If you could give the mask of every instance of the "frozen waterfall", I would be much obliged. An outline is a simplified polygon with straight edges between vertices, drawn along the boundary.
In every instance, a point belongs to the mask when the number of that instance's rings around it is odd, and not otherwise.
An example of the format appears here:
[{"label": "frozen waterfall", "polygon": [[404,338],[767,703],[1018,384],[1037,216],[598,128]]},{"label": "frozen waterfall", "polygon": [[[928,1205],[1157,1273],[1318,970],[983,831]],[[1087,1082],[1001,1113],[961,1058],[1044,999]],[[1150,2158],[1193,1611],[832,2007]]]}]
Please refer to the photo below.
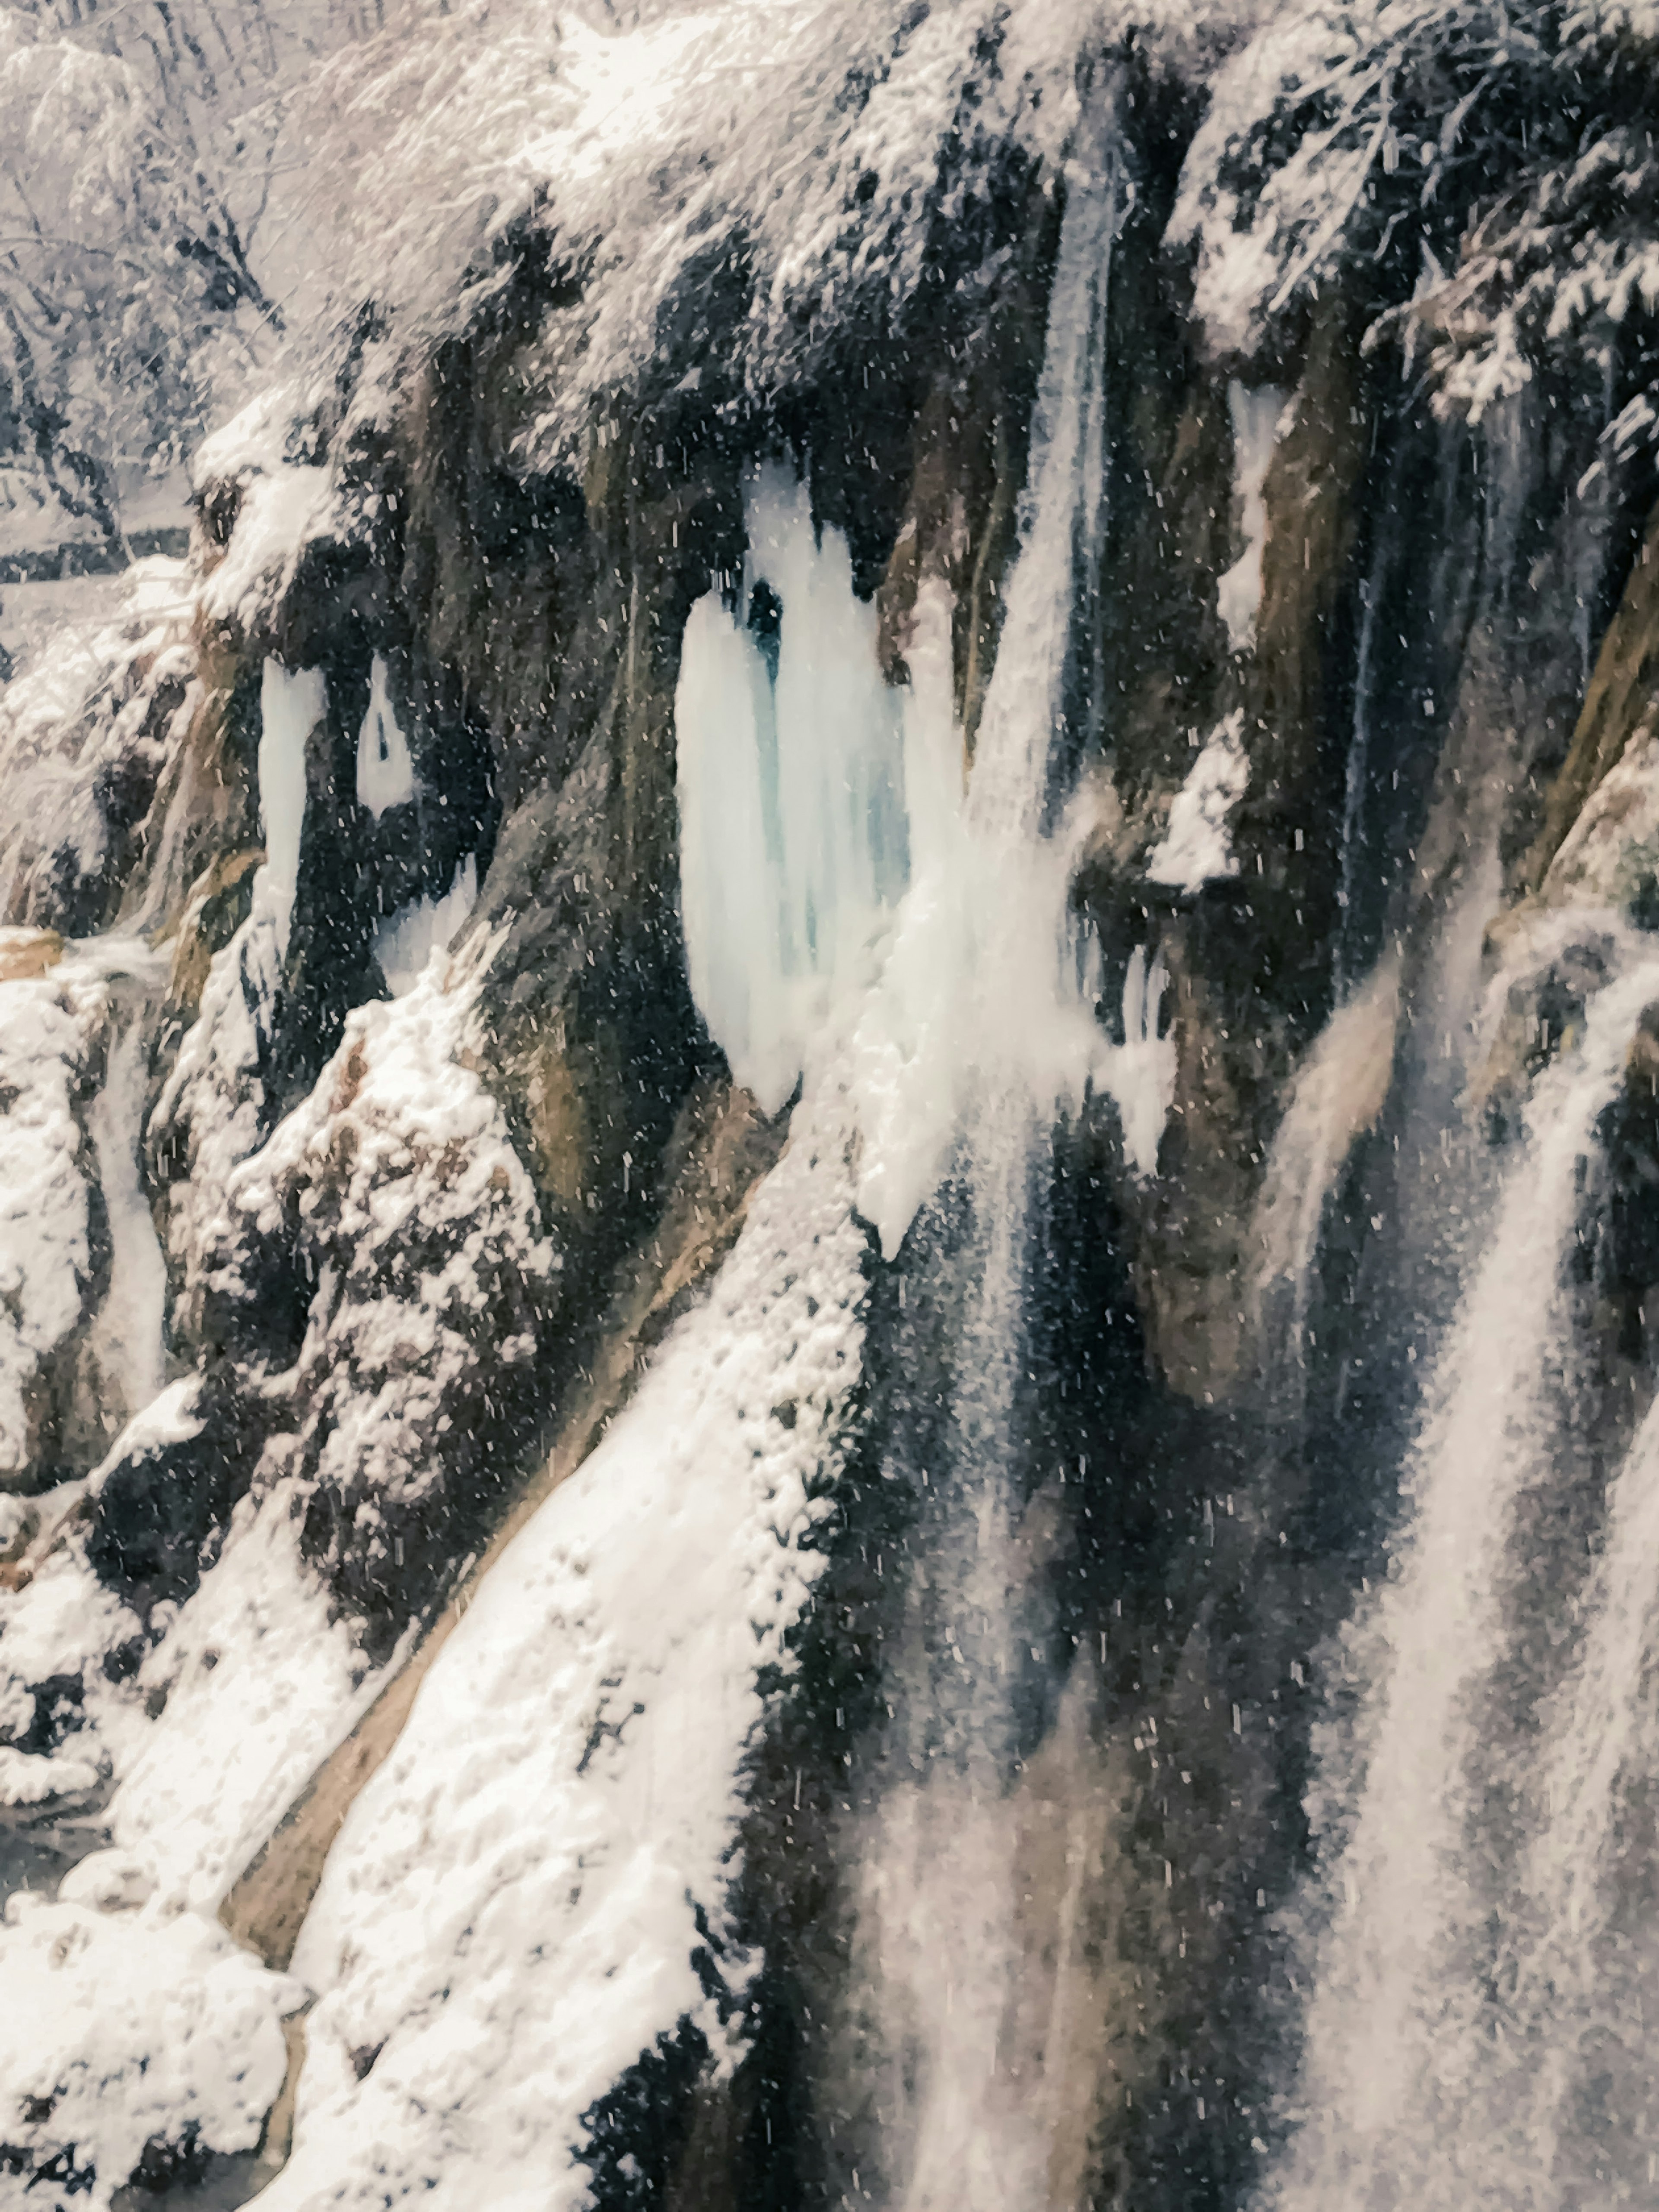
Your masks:
[{"label": "frozen waterfall", "polygon": [[[850,554],[839,531],[815,526],[807,489],[775,465],[760,469],[750,482],[744,511],[750,548],[732,608],[713,592],[690,611],[676,702],[683,917],[692,992],[738,1078],[774,1113],[793,1089],[813,1039],[870,981],[875,945],[909,877],[910,814],[949,814],[950,789],[906,784],[915,725],[939,721],[938,673],[924,660],[919,684],[902,695],[884,685],[878,665],[875,609],[854,597]],[[922,842],[942,833],[939,819],[916,825]]]}]

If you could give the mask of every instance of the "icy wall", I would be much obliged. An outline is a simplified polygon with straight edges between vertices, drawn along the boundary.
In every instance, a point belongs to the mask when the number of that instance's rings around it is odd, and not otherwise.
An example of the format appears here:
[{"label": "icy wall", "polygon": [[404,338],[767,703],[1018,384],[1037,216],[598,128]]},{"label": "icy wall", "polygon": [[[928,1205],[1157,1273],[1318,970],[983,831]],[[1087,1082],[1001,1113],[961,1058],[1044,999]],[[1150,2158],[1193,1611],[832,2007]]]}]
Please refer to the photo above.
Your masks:
[{"label": "icy wall", "polygon": [[[253,45],[180,0],[174,10],[0,12],[0,91],[25,143],[118,107],[151,134],[152,167],[64,199],[82,273],[161,205],[222,272],[211,341],[136,248],[131,329],[161,333],[195,487],[188,554],[131,560],[112,507],[105,573],[0,585],[0,2206],[331,2205],[1188,2212],[1653,2203],[1653,1424],[1659,1244],[1659,617],[1657,25],[1631,6],[866,6],[861,0],[320,10]],[[0,380],[0,441],[43,428]]]}]

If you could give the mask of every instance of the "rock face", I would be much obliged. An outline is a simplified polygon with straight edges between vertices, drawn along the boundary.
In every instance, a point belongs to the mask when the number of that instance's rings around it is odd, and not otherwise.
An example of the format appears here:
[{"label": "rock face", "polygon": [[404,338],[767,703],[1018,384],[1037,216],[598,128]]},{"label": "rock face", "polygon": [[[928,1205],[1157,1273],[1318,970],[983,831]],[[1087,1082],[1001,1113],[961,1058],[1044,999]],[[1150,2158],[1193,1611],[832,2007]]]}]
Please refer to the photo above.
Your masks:
[{"label": "rock face", "polygon": [[[1464,23],[1300,27],[1331,45],[1326,142],[1274,30],[1230,17],[1119,38],[1055,17],[918,8],[846,86],[799,176],[835,168],[836,277],[801,276],[754,202],[613,253],[543,193],[479,244],[439,314],[390,299],[207,452],[187,561],[137,564],[122,615],[0,690],[0,1864],[66,1887],[0,1929],[0,1956],[29,1976],[176,1950],[251,2040],[232,2081],[192,2045],[151,2096],[139,2013],[111,2012],[0,2132],[0,2193],[200,2188],[258,2149],[275,2212],[438,2190],[439,2202],[698,2207],[1307,2205],[1314,1978],[1395,1656],[1370,1586],[1405,1583],[1455,1373],[1436,1368],[1513,1188],[1569,1107],[1583,1119],[1558,1313],[1576,1440],[1520,1486],[1541,1528],[1561,1466],[1583,1554],[1504,1679],[1516,1740],[1571,1686],[1542,1646],[1592,1632],[1623,1466],[1647,1434],[1659,1275],[1659,973],[1641,994],[1659,914],[1659,535],[1642,337],[1568,351],[1504,286],[1554,282],[1576,238],[1633,252],[1652,186],[1627,116],[1658,64],[1640,34],[1557,28],[1585,131],[1644,183],[1605,208],[1561,139],[1562,81],[1487,55],[1537,135],[1452,158],[1481,92]],[[763,921],[800,870],[785,656],[801,637],[820,744],[856,679],[892,731],[905,819],[900,884],[842,967],[830,962],[836,870],[866,830],[823,796],[804,939],[775,956],[809,1043],[776,1114],[744,1091],[691,986],[676,728],[701,607],[731,666],[713,818]],[[1011,667],[1049,669],[1022,845],[987,828]],[[761,482],[802,485],[812,522],[781,597],[757,526]],[[948,117],[921,155],[835,134],[949,82]],[[936,1159],[895,1237],[871,1176]],[[1519,1757],[1492,1787],[1518,1809],[1494,1864],[1531,1833],[1533,1774]],[[1074,313],[1076,228],[1092,194],[1109,209]],[[647,186],[679,222],[695,185],[666,156]],[[859,611],[833,626],[828,556],[846,562]],[[1414,91],[1377,110],[1371,49]]]}]

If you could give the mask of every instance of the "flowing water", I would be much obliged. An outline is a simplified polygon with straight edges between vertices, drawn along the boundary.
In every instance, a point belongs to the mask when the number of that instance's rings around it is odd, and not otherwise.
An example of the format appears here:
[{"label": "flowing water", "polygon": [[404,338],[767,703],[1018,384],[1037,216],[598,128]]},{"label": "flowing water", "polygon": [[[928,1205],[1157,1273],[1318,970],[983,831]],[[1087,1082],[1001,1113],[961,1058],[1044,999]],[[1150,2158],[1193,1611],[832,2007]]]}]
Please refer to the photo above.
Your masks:
[{"label": "flowing water", "polygon": [[1020,1659],[1042,1630],[1027,1565],[1016,1540],[1021,1452],[1015,1412],[1026,1347],[1027,1272],[1036,1184],[1054,1114],[1061,1076],[1047,1089],[1025,1009],[1048,1001],[1066,953],[1065,842],[1044,834],[1054,808],[1050,768],[1062,722],[1077,578],[1097,560],[1103,418],[1103,324],[1121,189],[1105,110],[1096,144],[1069,179],[1022,538],[968,792],[963,830],[978,858],[974,879],[999,885],[998,908],[976,938],[978,1021],[959,1041],[969,1060],[960,1176],[971,1226],[957,1264],[967,1281],[947,1439],[927,1468],[896,1692],[895,1754],[865,1859],[877,2009],[890,2069],[882,2148],[890,2201],[916,2212],[992,2212],[1048,2202],[1051,2142],[1032,2060],[1019,2032],[1021,1946],[1017,1914]]},{"label": "flowing water", "polygon": [[[150,1052],[165,981],[165,964],[149,948],[134,941],[126,949],[131,975],[118,975],[112,986],[113,1009],[106,1077],[88,1115],[108,1227],[111,1266],[108,1289],[94,1325],[93,1345],[102,1386],[101,1402],[110,1417],[129,1419],[149,1403],[163,1386],[166,1267],[144,1189],[139,1164]],[[108,960],[112,948],[106,942],[96,948]]]},{"label": "flowing water", "polygon": [[1659,993],[1659,963],[1627,946],[1626,968],[1591,1003],[1583,1038],[1540,1082],[1486,1249],[1439,1359],[1407,1481],[1406,1525],[1389,1576],[1348,1638],[1314,1802],[1325,1887],[1303,1942],[1312,1981],[1290,2141],[1260,2200],[1282,2212],[1331,2207],[1540,2207],[1623,2201],[1616,2184],[1649,2179],[1646,2136],[1655,2106],[1643,2020],[1652,2015],[1654,1950],[1644,1926],[1650,1857],[1631,1848],[1649,1827],[1656,1771],[1651,1703],[1655,1417],[1644,1422],[1601,1511],[1607,1380],[1590,1328],[1597,1290],[1584,1228],[1599,1195],[1599,1126],[1619,1091],[1637,1019]]}]

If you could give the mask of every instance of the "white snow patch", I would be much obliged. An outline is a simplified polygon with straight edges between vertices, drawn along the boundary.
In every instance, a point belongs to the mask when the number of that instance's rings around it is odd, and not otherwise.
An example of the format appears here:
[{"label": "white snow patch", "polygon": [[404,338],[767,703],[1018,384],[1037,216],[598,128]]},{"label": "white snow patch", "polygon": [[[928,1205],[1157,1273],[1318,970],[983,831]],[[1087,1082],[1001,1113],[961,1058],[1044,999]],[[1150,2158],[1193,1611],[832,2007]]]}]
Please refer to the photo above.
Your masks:
[{"label": "white snow patch", "polygon": [[152,1397],[119,1433],[103,1461],[88,1479],[88,1487],[96,1490],[111,1467],[139,1450],[155,1450],[193,1438],[204,1427],[198,1411],[199,1379],[191,1374],[178,1379]]},{"label": "white snow patch", "polygon": [[87,1042],[84,1022],[70,1006],[61,975],[52,974],[0,983],[0,1474],[21,1475],[32,1460],[27,1395],[42,1362],[61,1346],[81,1320],[84,1290],[90,1273],[88,1192],[82,1170],[82,1135],[72,1109]]},{"label": "white snow patch", "polygon": [[274,474],[286,465],[286,441],[296,411],[295,396],[287,386],[270,385],[195,447],[190,473],[194,489],[202,492],[216,482]]},{"label": "white snow patch", "polygon": [[388,670],[384,658],[376,653],[372,661],[370,699],[359,736],[356,762],[356,795],[360,803],[378,819],[388,808],[414,800],[416,786],[412,758],[407,739],[396,720],[387,689]]},{"label": "white snow patch", "polygon": [[[576,299],[544,317],[538,378],[548,419],[531,425],[532,457],[580,449],[595,417],[594,400],[626,386],[662,349],[662,310],[694,256],[716,267],[739,250],[752,275],[751,302],[730,331],[726,368],[759,385],[777,362],[795,360],[808,326],[859,292],[912,299],[922,283],[943,144],[969,108],[988,144],[1012,137],[1047,175],[1057,170],[1079,110],[1073,58],[1099,32],[1093,0],[1054,0],[1041,9],[1014,9],[990,55],[981,33],[995,11],[986,6],[938,5],[897,40],[888,9],[778,7],[765,0],[677,6],[652,4],[614,12],[538,4],[492,8],[487,19],[435,11],[387,16],[384,31],[353,43],[317,76],[290,121],[316,180],[307,195],[316,227],[307,286],[326,324],[371,294],[404,328],[452,327],[491,249],[550,177],[560,180],[559,234],[576,252],[591,242],[593,265]],[[356,405],[385,406],[392,386],[386,374]],[[847,217],[854,191],[864,204],[855,235]],[[1186,25],[1193,9],[1159,5]]]},{"label": "white snow patch", "polygon": [[[95,635],[114,618],[118,611],[125,579],[119,572],[56,579],[23,580],[0,586],[0,644],[11,660],[14,687],[33,675],[50,647],[54,659],[60,661],[66,632],[84,631]],[[17,694],[15,690],[5,700],[9,712]]]},{"label": "white snow patch", "polygon": [[64,2197],[87,2212],[105,2212],[153,2136],[177,2143],[192,2125],[205,2145],[221,2153],[252,2149],[283,2080],[288,2059],[280,2021],[304,2000],[289,1979],[269,1972],[216,1925],[191,1913],[167,1917],[153,1909],[104,1913],[78,1902],[50,1903],[23,1892],[9,1901],[0,1936],[0,1975],[9,2000],[0,2014],[0,2073],[8,2101],[6,2142],[28,2161],[5,2185],[7,2203],[56,2202],[56,2191],[37,2192],[25,2175],[63,2157],[77,2175],[96,2172]]},{"label": "white snow patch", "polygon": [[[845,1142],[802,1113],[790,1151],[762,1191],[708,1303],[681,1322],[598,1449],[538,1512],[488,1577],[422,1685],[397,1750],[352,1807],[302,1936],[295,1970],[323,1993],[310,2019],[293,2158],[261,2202],[268,2212],[377,2204],[415,2191],[438,2212],[512,2206],[571,2212],[587,2201],[589,2175],[571,2160],[582,2113],[656,2038],[689,2014],[720,2050],[722,2035],[692,1965],[701,1906],[719,1943],[738,1811],[738,1767],[762,1712],[757,1672],[779,1659],[821,1563],[803,1541],[830,1507],[815,1492],[832,1471],[860,1354],[863,1237],[852,1224]],[[380,2055],[360,2083],[349,2054],[378,2045]]]},{"label": "white snow patch", "polygon": [[222,557],[201,586],[201,606],[209,620],[234,623],[246,632],[279,599],[291,580],[306,544],[328,531],[333,517],[333,496],[327,466],[281,464],[245,483],[231,538]]},{"label": "white snow patch", "polygon": [[165,1688],[166,1705],[154,1724],[130,1735],[106,1818],[112,1837],[150,1876],[164,1901],[210,1914],[313,1775],[378,1694],[384,1676],[368,1667],[350,1623],[340,1617],[321,1578],[300,1559],[294,1484],[280,1483],[238,1504],[221,1553],[139,1673],[136,1693],[144,1698]]},{"label": "white snow patch", "polygon": [[1209,882],[1236,877],[1240,866],[1231,845],[1230,818],[1248,786],[1249,763],[1243,744],[1243,714],[1236,709],[1212,733],[1190,768],[1186,781],[1172,802],[1164,836],[1146,862],[1148,881],[1194,894]]},{"label": "white snow patch", "polygon": [[82,1728],[70,1734],[56,1753],[41,1755],[40,1769],[28,1768],[29,1802],[79,1795],[111,1770],[134,1722],[143,1726],[143,1714],[132,1704],[130,1686],[112,1685],[89,1660],[141,1635],[143,1626],[94,1574],[76,1540],[71,1512],[86,1486],[78,1483],[60,1487],[42,1522],[47,1538],[58,1530],[25,1589],[0,1593],[0,1704],[19,1713],[33,1686],[60,1674],[83,1679]]},{"label": "white snow patch", "polygon": [[188,699],[161,732],[150,726],[155,686],[191,678],[196,664],[188,629],[194,607],[183,562],[157,557],[135,563],[124,574],[3,587],[0,630],[17,658],[12,682],[0,685],[0,911],[28,912],[27,875],[34,862],[59,852],[72,856],[82,878],[94,878],[106,866],[107,826],[94,795],[100,775],[162,775],[169,749],[188,726]]},{"label": "white snow patch", "polygon": [[1262,587],[1262,562],[1268,527],[1264,495],[1265,483],[1287,403],[1287,394],[1276,386],[1246,386],[1236,379],[1229,382],[1228,400],[1233,433],[1235,490],[1246,548],[1237,562],[1218,581],[1218,611],[1227,627],[1232,651],[1243,652],[1253,643]]},{"label": "white snow patch", "polygon": [[56,1797],[79,1795],[94,1789],[101,1778],[99,1764],[72,1749],[60,1750],[56,1755],[27,1753],[11,1746],[0,1746],[0,1805],[15,1808],[37,1806]]},{"label": "white snow patch", "polygon": [[[268,1236],[296,1214],[305,1225],[303,1255],[318,1287],[291,1385],[301,1413],[296,1449],[347,1513],[354,1546],[386,1557],[393,1541],[384,1509],[407,1507],[442,1483],[445,1461],[433,1442],[447,1420],[446,1394],[465,1395],[487,1337],[500,1368],[524,1364],[535,1352],[532,1303],[562,1258],[543,1231],[539,1201],[497,1104],[471,1065],[474,986],[489,952],[488,939],[446,963],[432,962],[406,997],[366,1005],[349,1016],[339,1050],[308,1099],[283,1121],[264,1147],[233,1173],[199,1267],[234,1287],[253,1237]],[[516,1310],[522,1324],[510,1334],[500,1324]]]},{"label": "white snow patch", "polygon": [[436,899],[423,896],[410,902],[376,926],[374,951],[388,986],[396,998],[404,995],[421,979],[433,955],[447,949],[477,902],[477,856],[468,854],[447,891]]},{"label": "white snow patch", "polygon": [[289,901],[273,883],[267,866],[256,870],[249,915],[228,945],[213,957],[196,1021],[187,1031],[151,1117],[148,1142],[175,1144],[182,1152],[188,1171],[169,1188],[166,1245],[183,1279],[177,1295],[187,1334],[202,1288],[204,1256],[229,1231],[225,1195],[232,1169],[258,1146],[265,1133],[264,1084],[264,1029],[279,982]]}]

